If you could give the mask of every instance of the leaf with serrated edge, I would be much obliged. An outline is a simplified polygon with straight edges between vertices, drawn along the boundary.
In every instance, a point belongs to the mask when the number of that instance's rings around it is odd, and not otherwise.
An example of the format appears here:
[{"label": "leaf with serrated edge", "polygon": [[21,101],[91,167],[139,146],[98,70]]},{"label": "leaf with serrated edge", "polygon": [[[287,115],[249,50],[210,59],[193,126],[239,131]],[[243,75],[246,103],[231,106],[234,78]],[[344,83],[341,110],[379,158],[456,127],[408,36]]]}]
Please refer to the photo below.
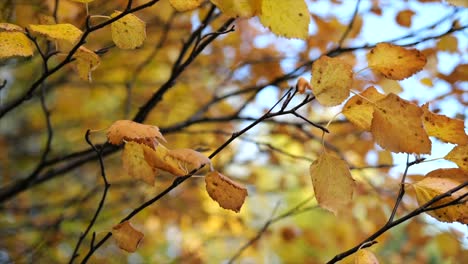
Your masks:
[{"label": "leaf with serrated edge", "polygon": [[400,152],[422,154],[429,154],[431,151],[431,142],[426,132],[423,127],[422,117],[423,111],[418,106],[391,93],[375,104],[371,126],[371,132],[376,142],[384,149],[394,152]]},{"label": "leaf with serrated edge", "polygon": [[156,169],[151,166],[146,159],[145,153],[149,151],[153,151],[151,148],[145,145],[134,142],[127,142],[122,153],[122,157],[123,169],[127,172],[129,176],[142,181],[149,185],[153,186],[155,182],[155,178],[157,173]]},{"label": "leaf with serrated edge", "polygon": [[[468,181],[468,174],[467,172],[457,168],[453,168],[449,169],[438,169],[429,173],[420,181],[416,182],[412,185],[416,193],[416,197],[420,206],[426,203],[436,196],[444,193]],[[443,222],[459,222],[464,224],[468,224],[468,207],[466,203],[462,204],[452,205],[451,206],[427,212],[430,215]],[[450,196],[442,199],[431,206],[433,207],[446,204],[468,193],[468,187],[465,187],[455,192]]]},{"label": "leaf with serrated edge", "polygon": [[468,136],[465,132],[464,127],[464,121],[459,119],[453,119],[443,115],[436,114],[428,110],[429,106],[427,103],[422,106],[423,113],[423,117],[424,126],[426,131],[429,136],[433,136],[443,141],[455,144],[462,145],[468,144]]},{"label": "leaf with serrated edge", "polygon": [[32,56],[34,52],[32,42],[28,39],[24,33],[20,32],[16,32],[12,31],[13,32],[0,32],[0,59],[4,59],[12,57],[19,56],[25,57]]},{"label": "leaf with serrated edge", "polygon": [[457,164],[459,168],[463,170],[468,171],[468,145],[463,145],[465,146],[455,146],[444,158]]},{"label": "leaf with serrated edge", "polygon": [[91,76],[91,72],[95,70],[99,65],[100,63],[100,59],[98,55],[92,51],[84,47],[80,47],[76,52],[73,57],[76,58],[76,68],[78,72],[79,77],[83,80],[85,80],[91,82],[92,80]]},{"label": "leaf with serrated edge", "polygon": [[310,16],[307,5],[304,0],[291,0],[287,1],[269,0],[261,0],[261,13],[259,14],[260,22],[278,36],[289,38],[293,38],[306,39],[308,35],[308,27],[310,23]]},{"label": "leaf with serrated edge", "polygon": [[158,141],[166,142],[163,136],[160,132],[158,127],[156,126],[141,124],[134,122],[130,120],[118,120],[112,124],[109,128],[107,132],[107,137],[109,142],[114,145],[120,145],[124,140],[129,141],[133,141],[145,144],[153,148],[154,148],[158,145]]},{"label": "leaf with serrated edge", "polygon": [[370,131],[374,107],[372,102],[375,102],[384,98],[385,98],[385,95],[378,92],[374,86],[370,86],[364,91],[358,95],[355,95],[348,100],[344,106],[342,112],[349,121],[361,129],[366,131]]},{"label": "leaf with serrated edge", "polygon": [[325,106],[334,106],[343,102],[349,95],[353,80],[352,77],[353,73],[351,65],[338,58],[331,58],[327,56],[322,56],[316,61],[314,63],[312,67],[312,77],[311,82],[312,90],[319,103]]},{"label": "leaf with serrated edge", "polygon": [[389,43],[380,43],[367,54],[368,64],[370,68],[379,72],[387,78],[394,80],[401,80],[409,77],[422,69],[426,63],[426,58],[423,53],[415,49],[408,49]]},{"label": "leaf with serrated edge", "polygon": [[177,11],[181,12],[188,11],[195,9],[201,5],[201,3],[205,0],[169,0],[170,3]]},{"label": "leaf with serrated edge", "polygon": [[128,252],[135,252],[144,236],[144,234],[137,230],[131,225],[129,221],[124,222],[117,225],[112,228],[112,234],[117,243],[120,248]]},{"label": "leaf with serrated edge", "polygon": [[30,31],[43,35],[52,40],[64,40],[74,45],[80,38],[83,32],[72,24],[55,24],[53,25],[29,25]]},{"label": "leaf with serrated edge", "polygon": [[231,210],[235,212],[239,212],[242,206],[247,195],[247,189],[241,185],[233,181],[227,177],[218,172],[214,171],[207,174],[205,178],[206,189],[210,197],[219,204],[222,208]]},{"label": "leaf with serrated edge", "polygon": [[348,206],[352,199],[355,186],[354,180],[351,176],[347,163],[341,159],[332,154],[327,153],[323,153],[310,165],[310,173],[316,198],[319,206],[332,212],[336,215]]},{"label": "leaf with serrated edge", "polygon": [[370,251],[365,249],[359,249],[355,256],[354,263],[355,264],[379,264],[379,262],[375,255]]},{"label": "leaf with serrated edge", "polygon": [[[112,39],[116,45],[118,47],[122,49],[134,49],[141,46],[144,42],[146,38],[146,24],[140,19],[136,16],[132,14],[128,14],[111,24],[111,29]],[[111,15],[112,19],[123,12],[116,11]]]}]

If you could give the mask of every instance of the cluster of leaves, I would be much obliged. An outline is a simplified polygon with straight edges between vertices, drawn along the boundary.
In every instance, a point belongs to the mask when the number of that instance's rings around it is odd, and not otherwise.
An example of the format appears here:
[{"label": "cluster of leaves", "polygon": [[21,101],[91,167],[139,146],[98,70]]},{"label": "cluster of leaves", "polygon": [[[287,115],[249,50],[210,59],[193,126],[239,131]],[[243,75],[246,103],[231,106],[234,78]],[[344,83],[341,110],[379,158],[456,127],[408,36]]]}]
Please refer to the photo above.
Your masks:
[{"label": "cluster of leaves", "polygon": [[[118,247],[152,262],[174,261],[173,250],[177,247],[176,261],[194,263],[225,260],[234,240],[239,249],[230,262],[244,255],[257,260],[267,257],[261,248],[271,248],[283,259],[305,262],[339,261],[352,254],[356,263],[378,263],[379,258],[366,248],[374,245],[378,256],[392,256],[394,262],[424,262],[429,257],[404,248],[438,248],[437,258],[460,258],[464,253],[452,232],[428,235],[422,230],[430,225],[416,215],[427,213],[440,221],[468,224],[467,196],[468,192],[468,141],[463,120],[440,114],[438,108],[450,96],[465,105],[462,82],[466,81],[467,64],[458,64],[449,75],[437,69],[437,55],[441,52],[459,53],[461,49],[453,33],[467,29],[456,17],[464,9],[453,7],[453,13],[425,29],[431,31],[444,21],[452,27],[438,35],[418,35],[424,28],[394,40],[384,39],[375,44],[354,45],[365,23],[358,0],[351,21],[343,25],[335,13],[332,19],[311,10],[312,1],[236,0],[162,0],[105,2],[98,0],[47,0],[43,6],[32,0],[29,5],[7,3],[1,14],[0,33],[0,60],[4,60],[13,83],[3,83],[0,88],[0,146],[7,150],[0,160],[0,209],[8,213],[0,219],[0,234],[7,237],[0,245],[8,254],[54,261],[82,259],[83,264],[93,258],[119,263],[127,256],[109,246],[100,251],[111,236]],[[430,101],[410,101],[403,98],[399,82],[421,71],[426,75],[419,82],[428,88],[441,79],[450,85],[450,91]],[[422,176],[408,174],[408,168],[426,162],[423,156],[435,151],[430,136],[454,148],[442,158],[456,164],[458,168],[437,168]],[[389,167],[394,166],[391,153],[407,153],[408,161],[399,181],[390,176]],[[395,23],[409,30],[418,12],[407,5],[396,12]],[[269,32],[281,37],[303,39],[303,50],[284,49]],[[289,206],[304,201],[277,216],[271,193]],[[380,16],[386,11],[385,1],[375,1],[365,13]],[[276,86],[279,99],[261,100],[261,92]],[[97,128],[108,127],[106,139],[99,133],[84,133],[87,127]],[[260,116],[250,116],[249,107],[270,107]],[[104,191],[99,185],[96,167],[86,163],[98,160]],[[264,47],[252,40],[260,36],[275,40]],[[244,149],[243,142],[259,148],[254,158],[246,158],[253,149]],[[434,47],[406,48],[436,40]],[[378,153],[377,164],[368,163],[367,156]],[[346,119],[328,115],[342,105],[339,111]],[[92,144],[90,134],[102,140],[102,144]],[[285,115],[297,118],[299,122],[276,118]],[[262,247],[255,246],[262,236],[268,236]],[[289,70],[284,66],[291,57],[295,61]],[[266,223],[258,230],[258,220],[267,217]],[[308,31],[311,21],[317,28],[315,34]],[[412,38],[417,40],[397,45],[398,41]],[[40,255],[41,247],[53,254]],[[283,90],[294,82],[297,89]],[[367,50],[365,57],[353,52]],[[119,151],[122,158],[114,158],[112,154]],[[447,1],[461,7],[463,2]],[[415,161],[409,162],[410,154],[415,154]],[[68,63],[77,74],[68,71]],[[209,241],[223,239],[223,244]],[[82,250],[88,241],[89,251]],[[215,149],[209,156],[202,153]],[[233,30],[234,17],[238,31]],[[284,219],[286,225],[275,224]],[[37,148],[42,150],[38,161]],[[407,227],[401,224],[411,219]],[[119,220],[121,213],[129,213]],[[155,247],[160,253],[154,257]],[[109,254],[122,254],[111,258]]]}]

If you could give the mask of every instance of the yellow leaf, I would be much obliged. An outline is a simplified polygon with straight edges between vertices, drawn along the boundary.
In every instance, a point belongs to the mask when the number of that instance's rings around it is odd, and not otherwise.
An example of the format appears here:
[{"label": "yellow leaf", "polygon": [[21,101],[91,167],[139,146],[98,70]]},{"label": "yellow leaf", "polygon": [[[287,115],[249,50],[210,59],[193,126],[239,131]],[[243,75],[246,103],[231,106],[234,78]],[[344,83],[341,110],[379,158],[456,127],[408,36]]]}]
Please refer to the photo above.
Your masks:
[{"label": "yellow leaf", "polygon": [[[416,197],[420,206],[426,203],[436,196],[444,193],[468,181],[468,173],[458,168],[453,168],[451,169],[438,169],[427,174],[422,180],[417,182],[412,185],[416,193]],[[445,222],[459,222],[464,224],[468,224],[468,207],[466,203],[454,205],[431,211],[426,212],[438,220]],[[433,204],[432,207],[446,204],[468,193],[468,187],[465,187],[449,196]]]},{"label": "yellow leaf", "polygon": [[261,5],[261,0],[209,0],[214,4],[226,15],[232,17],[237,17],[248,18],[253,16],[260,12]]},{"label": "yellow leaf", "polygon": [[320,207],[324,208],[332,212],[336,215],[348,206],[352,199],[355,183],[352,177],[347,164],[345,161],[331,154],[326,153],[322,153],[317,160],[312,163],[310,167],[310,173],[316,198]]},{"label": "yellow leaf", "polygon": [[107,132],[107,136],[108,140],[111,144],[117,145],[121,144],[124,140],[128,141],[132,141],[145,144],[152,148],[154,148],[158,145],[158,141],[162,141],[166,142],[163,136],[160,132],[158,127],[156,126],[140,124],[129,120],[118,120],[111,125]]},{"label": "yellow leaf", "polygon": [[338,58],[331,58],[327,56],[322,56],[316,61],[314,63],[312,67],[312,78],[311,80],[312,90],[319,103],[325,106],[333,106],[342,103],[349,95],[353,80],[352,77],[353,73],[351,65]]},{"label": "yellow leaf", "polygon": [[378,84],[386,94],[392,93],[397,94],[401,93],[403,90],[403,89],[399,83],[399,82],[394,80],[383,78],[380,80],[379,80]]},{"label": "yellow leaf", "polygon": [[429,87],[433,87],[433,83],[431,78],[429,78],[425,77],[427,78],[422,78],[420,81],[420,83],[424,85]]},{"label": "yellow leaf", "polygon": [[123,169],[127,172],[129,176],[142,181],[152,186],[154,185],[157,173],[156,169],[151,166],[148,162],[145,154],[149,151],[153,151],[151,148],[145,145],[134,142],[127,142],[122,153]]},{"label": "yellow leaf", "polygon": [[31,31],[45,36],[51,40],[64,40],[74,45],[80,38],[83,32],[72,24],[55,24],[53,25],[28,25]]},{"label": "yellow leaf", "polygon": [[455,146],[444,158],[453,162],[457,164],[459,168],[463,170],[468,171],[468,145],[463,145],[465,146]]},{"label": "yellow leaf", "polygon": [[[135,49],[143,44],[146,38],[146,24],[140,19],[136,16],[132,14],[128,14],[111,24],[111,30],[112,38],[117,47],[124,49]],[[123,12],[115,11],[110,17],[115,17]]]},{"label": "yellow leaf", "polygon": [[112,228],[112,234],[117,243],[120,248],[128,252],[135,252],[144,236],[144,234],[132,227],[129,221],[124,222],[117,225]]},{"label": "yellow leaf", "polygon": [[170,4],[178,11],[182,12],[191,10],[195,9],[201,5],[201,3],[205,0],[169,0]]},{"label": "yellow leaf", "polygon": [[231,210],[237,212],[239,212],[242,206],[247,195],[247,189],[243,186],[233,181],[219,172],[214,171],[207,174],[205,178],[206,189],[210,197],[219,204],[222,208]]},{"label": "yellow leaf", "polygon": [[153,168],[157,168],[168,172],[174,175],[178,176],[182,176],[187,174],[193,170],[199,168],[203,165],[211,163],[207,157],[200,153],[191,149],[178,149],[170,150],[161,145],[151,152],[146,152],[146,157],[149,163]]},{"label": "yellow leaf", "polygon": [[92,80],[91,76],[91,72],[95,70],[99,65],[100,63],[100,59],[98,55],[92,51],[84,47],[80,47],[76,52],[73,57],[76,59],[76,68],[78,72],[79,77],[83,80],[85,80],[91,82]]},{"label": "yellow leaf", "polygon": [[399,12],[396,17],[396,21],[400,26],[407,27],[411,27],[412,19],[415,13],[411,10],[403,10]]},{"label": "yellow leaf", "polygon": [[23,32],[24,34],[25,30],[23,28],[17,25],[8,23],[0,23],[0,32],[6,31],[7,32]]},{"label": "yellow leaf", "polygon": [[451,35],[447,35],[441,38],[440,38],[436,45],[438,49],[444,51],[451,52],[453,53],[458,51],[458,40],[455,36]]},{"label": "yellow leaf", "polygon": [[277,35],[288,38],[293,38],[306,39],[308,36],[308,28],[310,21],[310,15],[306,4],[304,0],[291,0],[287,1],[269,0],[261,0],[261,12],[259,16],[261,23]]},{"label": "yellow leaf", "polygon": [[0,32],[0,59],[10,58],[16,56],[24,56],[22,57],[32,56],[34,52],[32,42],[28,39],[24,33],[12,31],[13,32]]},{"label": "yellow leaf", "polygon": [[367,56],[369,67],[381,73],[387,78],[394,80],[401,80],[406,78],[421,70],[426,65],[426,59],[424,54],[415,49],[406,49],[402,47],[388,43],[380,43],[374,48],[373,48]]},{"label": "yellow leaf", "polygon": [[385,98],[378,101],[374,107],[373,117],[371,125],[371,132],[376,142],[384,149],[394,152],[400,152],[422,154],[429,154],[431,151],[431,142],[426,132],[423,127],[422,116],[423,112],[419,107],[412,103],[401,98],[394,94],[388,94]]},{"label": "yellow leaf", "polygon": [[[375,87],[371,86],[364,91],[359,95],[355,95],[348,100],[344,106],[342,112],[346,117],[350,121],[355,125],[361,129],[366,131],[370,131],[374,107],[372,102],[375,102],[384,98],[385,98],[385,95],[378,92]],[[366,98],[367,100],[363,99],[362,97]]]},{"label": "yellow leaf", "polygon": [[423,114],[423,118],[424,126],[426,131],[429,136],[433,136],[443,141],[455,144],[462,145],[468,144],[468,137],[465,132],[464,127],[464,121],[459,119],[453,119],[443,115],[436,114],[428,110],[428,104],[422,105]]},{"label": "yellow leaf", "polygon": [[379,262],[378,260],[372,252],[368,250],[364,249],[360,249],[356,254],[354,261],[355,264],[378,264]]}]

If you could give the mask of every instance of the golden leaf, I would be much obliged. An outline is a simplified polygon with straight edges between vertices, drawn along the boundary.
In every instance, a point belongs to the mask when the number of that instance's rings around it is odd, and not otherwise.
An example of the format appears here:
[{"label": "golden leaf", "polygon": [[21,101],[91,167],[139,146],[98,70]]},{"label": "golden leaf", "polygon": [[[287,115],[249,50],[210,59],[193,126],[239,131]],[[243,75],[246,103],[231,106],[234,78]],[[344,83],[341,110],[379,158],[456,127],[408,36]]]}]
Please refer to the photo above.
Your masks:
[{"label": "golden leaf", "polygon": [[248,18],[253,16],[260,12],[261,5],[261,0],[209,0],[214,4],[226,15],[232,17],[237,17]]},{"label": "golden leaf", "polygon": [[51,40],[63,40],[68,42],[74,44],[79,40],[83,32],[72,24],[55,24],[53,25],[28,25],[31,31],[45,36]]},{"label": "golden leaf", "polygon": [[429,136],[433,136],[443,141],[455,144],[462,145],[468,144],[468,137],[465,132],[464,127],[464,121],[459,119],[453,119],[443,115],[436,114],[428,110],[428,104],[422,105],[423,114],[423,118],[424,126],[426,131]]},{"label": "golden leaf", "polygon": [[78,72],[79,77],[83,80],[85,80],[91,82],[92,80],[91,76],[91,72],[95,70],[99,65],[100,63],[100,59],[98,55],[92,51],[82,46],[76,52],[73,57],[76,59],[76,68]]},{"label": "golden leaf", "polygon": [[398,13],[396,17],[396,21],[400,26],[407,27],[411,27],[412,19],[415,13],[411,10],[403,10],[399,12]]},{"label": "golden leaf", "polygon": [[32,56],[34,52],[32,42],[28,39],[24,33],[12,31],[13,32],[0,32],[0,59],[10,58],[16,56],[21,56],[25,57]]},{"label": "golden leaf", "polygon": [[261,12],[259,15],[260,21],[264,26],[268,28],[277,35],[288,38],[293,38],[306,39],[308,36],[308,29],[310,21],[310,16],[307,5],[304,0],[291,0],[287,1],[267,0],[261,0]]},{"label": "golden leaf", "polygon": [[455,36],[451,35],[446,35],[438,40],[437,45],[436,45],[438,49],[444,51],[451,52],[453,53],[458,51],[458,40]]},{"label": "golden leaf", "polygon": [[128,141],[132,141],[145,144],[152,148],[154,148],[158,145],[158,141],[162,141],[166,142],[163,136],[160,132],[158,126],[146,125],[137,123],[130,120],[118,120],[111,125],[107,132],[107,136],[108,140],[111,144],[117,145],[121,144],[124,140]]},{"label": "golden leaf", "polygon": [[233,181],[227,177],[218,172],[214,171],[207,174],[205,178],[206,189],[210,197],[219,204],[222,208],[231,210],[237,212],[239,212],[242,206],[247,195],[247,189],[243,186]]},{"label": "golden leaf", "polygon": [[[342,112],[345,117],[355,125],[361,129],[366,131],[370,131],[374,109],[373,103],[386,97],[385,95],[378,92],[375,87],[371,86],[364,91],[358,95],[355,95],[348,100],[344,106]],[[363,99],[362,97],[366,98],[367,100]]]},{"label": "golden leaf", "polygon": [[457,164],[459,168],[463,170],[468,171],[468,145],[463,145],[465,146],[455,146],[444,158],[453,162]]},{"label": "golden leaf", "polygon": [[371,132],[376,142],[384,149],[394,152],[400,152],[422,154],[427,154],[431,152],[431,142],[426,132],[423,127],[423,123],[421,119],[423,112],[419,107],[412,103],[401,98],[394,94],[388,94],[385,98],[378,101],[374,107],[373,117],[371,125]]},{"label": "golden leaf", "polygon": [[331,58],[327,56],[322,56],[316,61],[314,63],[312,67],[312,78],[311,80],[312,90],[319,103],[325,106],[333,106],[342,103],[349,95],[353,80],[352,77],[353,73],[351,65],[338,58]]},{"label": "golden leaf", "polygon": [[146,159],[146,155],[145,154],[149,151],[153,151],[151,148],[145,145],[134,142],[127,142],[122,153],[123,169],[132,177],[136,179],[141,180],[146,183],[152,186],[154,185],[157,173],[156,169],[151,166]]},{"label": "golden leaf", "polygon": [[144,236],[144,234],[132,227],[129,221],[124,222],[117,225],[112,228],[112,234],[117,243],[120,248],[128,252],[135,252]]},{"label": "golden leaf", "polygon": [[181,12],[188,11],[195,9],[201,5],[201,3],[205,0],[169,0],[170,3],[177,11]]},{"label": "golden leaf", "polygon": [[[468,181],[468,173],[458,168],[453,168],[451,169],[438,169],[429,173],[420,181],[416,182],[412,185],[416,193],[416,197],[420,206],[425,204],[436,196],[444,193]],[[465,203],[454,205],[431,211],[426,212],[438,220],[445,222],[459,222],[464,224],[468,224],[468,208],[466,204],[466,198]],[[444,198],[433,204],[431,207],[443,205],[455,200],[468,192],[468,187],[464,187],[451,195],[451,196]]]},{"label": "golden leaf", "polygon": [[379,261],[371,251],[364,249],[360,249],[356,254],[354,260],[354,264],[379,264]]},{"label": "golden leaf", "polygon": [[353,195],[355,184],[354,180],[351,176],[347,163],[341,159],[332,154],[322,153],[317,160],[312,163],[310,167],[310,175],[312,179],[313,187],[317,201],[320,207],[324,208],[332,212],[336,215],[341,211],[346,208],[351,201]]},{"label": "golden leaf", "polygon": [[[132,14],[128,14],[111,24],[111,29],[112,39],[116,45],[118,47],[122,49],[134,49],[142,45],[146,38],[146,24],[140,19],[136,16]],[[115,11],[111,16],[112,18],[117,16],[123,12]]]},{"label": "golden leaf", "polygon": [[426,58],[424,54],[415,49],[406,49],[402,47],[388,43],[380,43],[374,48],[373,48],[367,56],[369,67],[381,73],[387,78],[394,80],[401,80],[406,78],[421,70],[426,65]]},{"label": "golden leaf", "polygon": [[153,151],[146,152],[146,157],[148,162],[153,168],[157,168],[168,172],[174,175],[178,176],[182,176],[187,174],[191,171],[211,162],[207,157],[200,153],[194,150],[190,149],[178,149],[170,150],[161,145]]}]

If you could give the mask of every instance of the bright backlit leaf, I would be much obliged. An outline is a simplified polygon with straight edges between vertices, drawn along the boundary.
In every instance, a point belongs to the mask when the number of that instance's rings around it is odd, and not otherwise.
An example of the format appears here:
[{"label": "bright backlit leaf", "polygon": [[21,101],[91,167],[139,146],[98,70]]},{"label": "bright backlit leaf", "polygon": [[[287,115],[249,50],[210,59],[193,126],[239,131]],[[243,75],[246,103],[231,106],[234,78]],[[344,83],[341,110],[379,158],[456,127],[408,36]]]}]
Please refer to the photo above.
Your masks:
[{"label": "bright backlit leaf", "polygon": [[219,204],[222,208],[231,210],[235,212],[239,212],[242,206],[247,195],[247,189],[243,186],[233,181],[219,172],[214,171],[207,174],[205,178],[206,189],[210,197]]},{"label": "bright backlit leaf", "polygon": [[358,95],[355,95],[348,100],[344,106],[342,112],[345,117],[355,125],[361,129],[366,131],[370,131],[374,108],[373,102],[374,103],[386,97],[385,95],[378,92],[374,86],[370,86],[364,91]]},{"label": "bright backlit leaf", "polygon": [[374,108],[373,117],[371,125],[371,132],[376,142],[384,149],[394,152],[400,152],[422,154],[429,154],[431,151],[431,142],[423,126],[422,118],[423,112],[419,107],[412,103],[401,98],[394,94],[389,94],[383,99],[377,102]]},{"label": "bright backlit leaf", "polygon": [[[116,45],[118,47],[122,49],[134,49],[141,46],[144,42],[146,38],[146,24],[140,19],[136,16],[132,14],[128,14],[111,24],[111,29],[112,39]],[[123,12],[115,11],[110,17],[115,17]]]},{"label": "bright backlit leaf", "polygon": [[227,16],[235,17],[248,18],[253,16],[260,12],[261,5],[261,0],[209,0],[214,4]]},{"label": "bright backlit leaf", "polygon": [[[416,193],[416,197],[420,206],[425,204],[436,196],[444,193],[468,181],[468,172],[462,170],[457,168],[450,169],[438,169],[427,174],[422,180],[417,182],[412,185]],[[447,222],[459,222],[464,224],[468,224],[468,208],[465,198],[465,203],[453,205],[428,212],[428,213],[440,221]],[[432,207],[443,205],[453,201],[467,193],[468,193],[468,187],[465,187],[455,192],[450,196],[442,199],[431,206]]]},{"label": "bright backlit leaf", "polygon": [[369,67],[381,73],[387,78],[394,80],[401,80],[406,78],[421,70],[426,65],[426,58],[424,54],[415,49],[408,49],[388,43],[379,43],[376,47],[371,50],[367,56]]},{"label": "bright backlit leaf", "polygon": [[45,36],[51,40],[63,40],[68,42],[74,44],[79,40],[83,32],[72,24],[55,24],[53,25],[28,25],[31,31]]},{"label": "bright backlit leaf", "polygon": [[129,221],[124,222],[117,225],[112,228],[112,234],[119,247],[120,248],[128,252],[135,252],[144,236],[144,234],[137,230],[131,225]]},{"label": "bright backlit leaf", "polygon": [[201,4],[204,0],[169,0],[170,4],[178,11],[182,12],[192,10],[200,6]]},{"label": "bright backlit leaf", "polygon": [[76,52],[73,57],[76,59],[76,68],[81,79],[84,80],[91,82],[92,80],[91,76],[91,72],[95,70],[99,65],[100,63],[100,59],[98,55],[92,51],[84,47],[80,47]]},{"label": "bright backlit leaf", "polygon": [[352,177],[346,162],[332,154],[326,153],[322,153],[317,160],[312,163],[310,167],[310,173],[316,198],[320,207],[324,208],[332,212],[336,215],[348,206],[352,199],[355,185],[354,179]]},{"label": "bright backlit leaf", "polygon": [[306,39],[308,35],[308,28],[310,21],[310,15],[306,4],[304,0],[290,0],[286,1],[268,0],[261,0],[261,12],[259,16],[261,23],[277,35],[288,38],[293,38]]},{"label": "bright backlit leaf", "polygon": [[134,142],[127,142],[122,153],[122,161],[124,170],[128,173],[128,175],[136,179],[142,180],[144,182],[152,186],[154,185],[157,172],[156,169],[151,166],[146,159],[146,153],[153,150],[149,147],[145,145]]},{"label": "bright backlit leaf", "polygon": [[464,127],[464,121],[459,119],[453,119],[443,115],[436,114],[428,110],[428,104],[426,104],[421,107],[423,111],[423,118],[424,126],[426,131],[429,136],[433,136],[443,141],[455,144],[462,145],[468,144],[468,137],[465,132]]},{"label": "bright backlit leaf", "polygon": [[370,251],[365,249],[360,249],[355,255],[354,264],[379,264],[379,262],[375,255]]},{"label": "bright backlit leaf", "polygon": [[166,142],[163,136],[160,132],[158,127],[156,126],[141,124],[134,122],[130,120],[118,120],[111,125],[107,132],[107,136],[108,140],[111,144],[117,145],[121,144],[124,140],[128,141],[132,141],[145,144],[153,148],[154,148],[158,145],[158,141]]},{"label": "bright backlit leaf", "polygon": [[411,10],[403,10],[399,12],[396,17],[396,21],[400,26],[407,27],[411,27],[412,19],[415,13]]},{"label": "bright backlit leaf", "polygon": [[312,78],[311,80],[312,90],[319,103],[325,106],[334,106],[343,102],[349,95],[353,80],[352,77],[353,73],[351,65],[338,58],[331,58],[327,56],[322,56],[316,61],[314,63],[312,67]]},{"label": "bright backlit leaf", "polygon": [[464,169],[462,170],[468,171],[468,145],[463,145],[465,146],[455,146],[444,158],[453,162],[457,164],[459,168]]},{"label": "bright backlit leaf", "polygon": [[27,57],[33,55],[34,51],[32,42],[28,39],[24,33],[12,31],[10,32],[4,31],[6,32],[0,32],[0,59],[3,59],[18,56]]}]

